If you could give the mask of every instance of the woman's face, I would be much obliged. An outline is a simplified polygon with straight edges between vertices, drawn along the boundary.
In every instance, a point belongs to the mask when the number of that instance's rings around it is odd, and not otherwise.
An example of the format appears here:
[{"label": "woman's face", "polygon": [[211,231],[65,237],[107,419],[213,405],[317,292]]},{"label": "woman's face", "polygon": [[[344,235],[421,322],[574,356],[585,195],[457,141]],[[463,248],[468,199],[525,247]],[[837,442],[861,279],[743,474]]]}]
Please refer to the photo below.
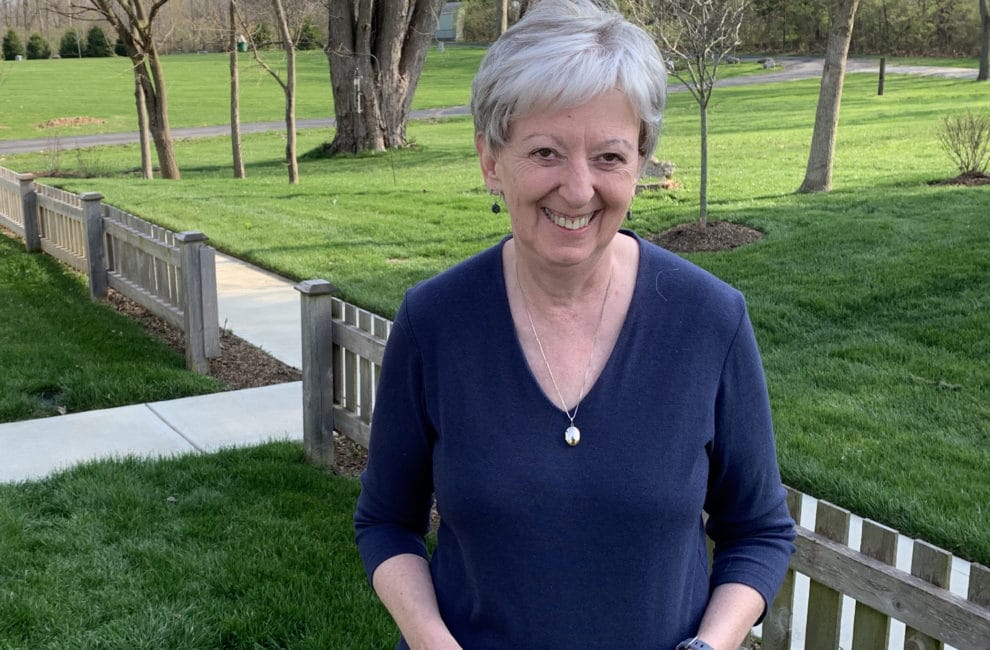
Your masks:
[{"label": "woman's face", "polygon": [[550,265],[571,266],[595,259],[608,246],[623,221],[634,194],[641,162],[638,147],[640,122],[628,99],[617,89],[596,97],[581,106],[550,113],[535,113],[515,120],[511,126],[508,142],[499,152],[491,152],[480,135],[476,140],[487,187],[502,191],[509,212],[515,242],[523,255],[533,256]]}]

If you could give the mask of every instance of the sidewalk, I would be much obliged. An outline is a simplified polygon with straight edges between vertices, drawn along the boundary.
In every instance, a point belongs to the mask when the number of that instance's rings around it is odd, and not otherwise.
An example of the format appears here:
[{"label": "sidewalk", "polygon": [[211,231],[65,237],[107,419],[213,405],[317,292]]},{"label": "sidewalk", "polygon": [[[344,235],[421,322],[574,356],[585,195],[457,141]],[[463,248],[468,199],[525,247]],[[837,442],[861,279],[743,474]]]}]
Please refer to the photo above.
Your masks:
[{"label": "sidewalk", "polygon": [[[131,455],[149,457],[216,451],[224,447],[254,445],[276,439],[302,439],[302,382],[292,383],[9,423],[0,424],[0,483],[43,478],[51,473],[90,460]],[[301,366],[300,299],[288,280],[218,253],[216,258],[220,325],[297,369]]]}]

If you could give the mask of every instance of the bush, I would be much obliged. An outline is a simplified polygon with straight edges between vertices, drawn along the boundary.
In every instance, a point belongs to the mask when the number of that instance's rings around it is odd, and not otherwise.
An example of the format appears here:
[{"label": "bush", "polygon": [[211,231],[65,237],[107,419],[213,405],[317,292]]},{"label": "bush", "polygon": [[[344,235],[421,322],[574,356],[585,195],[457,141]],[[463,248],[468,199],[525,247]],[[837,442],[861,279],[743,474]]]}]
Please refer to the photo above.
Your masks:
[{"label": "bush", "polygon": [[51,48],[47,41],[39,34],[35,33],[30,36],[26,48],[26,59],[47,59],[51,57]]},{"label": "bush", "polygon": [[297,39],[297,49],[304,50],[322,49],[324,41],[323,35],[320,30],[311,19],[306,18],[303,23]]},{"label": "bush", "polygon": [[274,36],[271,27],[266,23],[259,23],[251,33],[251,41],[257,49],[262,50],[271,48],[274,42]]},{"label": "bush", "polygon": [[78,58],[82,56],[82,48],[79,39],[78,34],[75,29],[70,28],[62,35],[59,45],[59,56],[62,58]]},{"label": "bush", "polygon": [[85,52],[87,57],[109,57],[113,55],[113,50],[102,28],[98,26],[93,26],[87,33],[87,40]]},{"label": "bush", "polygon": [[479,0],[467,0],[463,6],[464,17],[463,30],[464,39],[469,42],[482,43],[491,43],[499,36],[499,16],[496,3]]},{"label": "bush", "polygon": [[118,56],[129,56],[125,45],[120,37],[118,36],[115,42],[114,47],[114,53]]},{"label": "bush", "polygon": [[13,60],[19,55],[23,56],[25,53],[24,47],[17,33],[11,28],[6,33],[2,42],[2,49],[3,59],[8,61]]},{"label": "bush", "polygon": [[953,117],[943,117],[942,126],[938,134],[938,139],[942,147],[955,163],[962,175],[986,173],[990,159],[990,115],[976,115],[969,111],[965,115]]}]

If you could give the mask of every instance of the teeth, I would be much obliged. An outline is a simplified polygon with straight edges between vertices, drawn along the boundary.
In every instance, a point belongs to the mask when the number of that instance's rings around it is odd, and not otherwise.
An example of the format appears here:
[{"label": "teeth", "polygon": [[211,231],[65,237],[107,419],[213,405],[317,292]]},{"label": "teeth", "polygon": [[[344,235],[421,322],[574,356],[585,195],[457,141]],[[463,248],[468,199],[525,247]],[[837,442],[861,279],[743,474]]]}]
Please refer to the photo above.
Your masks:
[{"label": "teeth", "polygon": [[586,215],[578,218],[568,218],[557,214],[544,207],[543,212],[553,223],[563,228],[570,230],[576,230],[586,227],[590,222],[593,214]]}]

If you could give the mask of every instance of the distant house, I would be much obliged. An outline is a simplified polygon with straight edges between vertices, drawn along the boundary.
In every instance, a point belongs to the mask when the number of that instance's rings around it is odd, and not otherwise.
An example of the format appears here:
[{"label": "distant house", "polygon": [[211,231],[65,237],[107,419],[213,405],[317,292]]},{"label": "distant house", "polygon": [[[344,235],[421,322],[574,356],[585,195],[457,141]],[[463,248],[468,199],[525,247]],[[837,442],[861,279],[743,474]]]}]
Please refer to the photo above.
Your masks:
[{"label": "distant house", "polygon": [[459,2],[447,2],[444,5],[439,18],[438,27],[435,36],[436,39],[442,41],[459,41],[463,40],[463,3]]}]

